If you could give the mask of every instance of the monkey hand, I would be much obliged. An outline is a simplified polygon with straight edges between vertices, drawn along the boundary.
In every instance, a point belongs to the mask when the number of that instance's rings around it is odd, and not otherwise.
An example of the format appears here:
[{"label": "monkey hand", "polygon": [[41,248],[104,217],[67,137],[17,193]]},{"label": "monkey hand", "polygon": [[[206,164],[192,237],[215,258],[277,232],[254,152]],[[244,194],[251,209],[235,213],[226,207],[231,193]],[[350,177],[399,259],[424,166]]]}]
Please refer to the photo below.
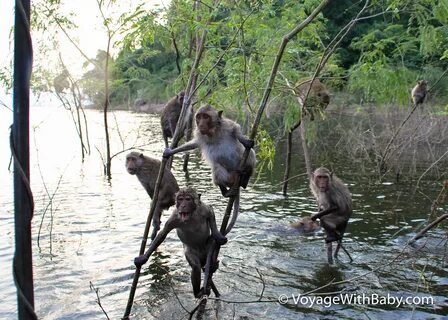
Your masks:
[{"label": "monkey hand", "polygon": [[228,239],[220,233],[218,231],[218,233],[213,235],[213,237],[217,244],[221,246],[227,243]]},{"label": "monkey hand", "polygon": [[245,142],[244,140],[243,144],[246,149],[251,149],[253,148],[255,144],[254,140],[250,139],[245,139]]},{"label": "monkey hand", "polygon": [[315,214],[310,217],[310,218],[312,221],[316,221],[318,217],[318,216],[319,215]]},{"label": "monkey hand", "polygon": [[173,154],[172,149],[168,148],[166,148],[163,153],[163,158],[169,159]]},{"label": "monkey hand", "polygon": [[137,266],[135,267],[140,267],[147,262],[149,258],[145,255],[141,255],[135,258],[134,259],[134,264]]}]

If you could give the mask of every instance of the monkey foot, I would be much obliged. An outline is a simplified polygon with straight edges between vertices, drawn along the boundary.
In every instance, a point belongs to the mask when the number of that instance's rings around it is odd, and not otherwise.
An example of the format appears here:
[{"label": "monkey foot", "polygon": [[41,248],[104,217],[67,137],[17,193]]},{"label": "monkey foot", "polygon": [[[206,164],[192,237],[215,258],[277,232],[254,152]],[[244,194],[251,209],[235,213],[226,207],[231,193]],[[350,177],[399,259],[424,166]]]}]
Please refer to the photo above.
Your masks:
[{"label": "monkey foot", "polygon": [[223,193],[224,197],[228,197],[237,196],[239,193],[239,188],[237,187],[231,187],[224,195]]},{"label": "monkey foot", "polygon": [[210,294],[210,290],[204,290],[203,286],[198,292],[194,294],[195,298],[199,299],[203,297],[204,295],[209,296]]},{"label": "monkey foot", "polygon": [[166,159],[170,158],[173,154],[172,149],[168,148],[166,148],[163,153],[163,158],[167,158]]},{"label": "monkey foot", "polygon": [[213,236],[213,237],[217,244],[221,246],[227,243],[228,239],[224,236],[220,234],[219,236],[217,235]]}]

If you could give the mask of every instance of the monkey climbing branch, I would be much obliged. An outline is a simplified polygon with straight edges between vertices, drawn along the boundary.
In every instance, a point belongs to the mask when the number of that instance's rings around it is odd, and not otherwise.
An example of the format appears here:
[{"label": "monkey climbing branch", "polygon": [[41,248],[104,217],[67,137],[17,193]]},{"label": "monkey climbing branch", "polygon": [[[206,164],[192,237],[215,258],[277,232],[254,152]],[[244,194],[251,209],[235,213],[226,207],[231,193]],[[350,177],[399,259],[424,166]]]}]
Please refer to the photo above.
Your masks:
[{"label": "monkey climbing branch", "polygon": [[[259,106],[254,123],[251,130],[250,139],[254,140],[256,137],[259,125],[272,89],[284,51],[289,41],[292,39],[312,21],[331,0],[323,0],[304,21],[299,24],[291,31],[283,37],[282,42],[278,50],[264,94]],[[224,215],[220,231],[224,232],[226,231],[228,222],[230,217],[231,209],[235,200],[236,196],[231,196],[228,203],[225,215]],[[211,264],[208,260],[205,268],[204,283],[203,288],[207,288],[210,275],[210,268]],[[209,252],[208,259],[213,257],[217,258],[218,254],[213,254],[214,249],[219,251],[219,247],[216,243],[210,247],[211,254]],[[244,166],[251,150],[246,148],[240,166],[240,168]],[[200,302],[205,306],[206,300],[204,299]]]},{"label": "monkey climbing branch", "polygon": [[[193,64],[186,90],[185,99],[184,99],[182,108],[171,145],[171,148],[175,148],[179,142],[181,134],[185,125],[185,119],[189,109],[191,100],[192,84],[200,62],[204,48],[204,43],[206,38],[207,32],[205,29],[202,34],[201,40],[197,49],[195,60]],[[166,158],[162,158],[162,160],[155,186],[154,193],[147,219],[140,249],[139,255],[143,254],[145,249],[152,219],[158,201],[159,191],[164,172],[168,161]],[[122,319],[129,319],[130,314],[141,270],[141,266],[136,267],[125,313]]]}]

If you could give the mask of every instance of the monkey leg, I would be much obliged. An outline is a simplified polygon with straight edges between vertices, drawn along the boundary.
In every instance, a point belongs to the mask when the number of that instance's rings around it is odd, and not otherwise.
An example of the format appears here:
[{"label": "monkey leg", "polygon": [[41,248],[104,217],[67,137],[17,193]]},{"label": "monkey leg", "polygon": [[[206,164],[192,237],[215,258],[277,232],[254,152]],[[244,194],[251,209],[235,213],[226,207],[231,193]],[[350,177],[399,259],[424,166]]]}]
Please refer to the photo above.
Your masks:
[{"label": "monkey leg", "polygon": [[222,195],[225,197],[237,196],[239,192],[239,187],[235,186],[233,186],[224,194]]},{"label": "monkey leg", "polygon": [[185,256],[191,268],[191,282],[193,290],[193,293],[196,298],[200,298],[203,294],[204,290],[201,289],[201,265],[199,257],[197,255],[190,251],[186,251]]},{"label": "monkey leg", "polygon": [[331,265],[333,264],[332,247],[332,242],[326,242],[327,256],[328,263]]},{"label": "monkey leg", "polygon": [[352,261],[353,263],[353,260],[350,254],[349,253],[342,244],[342,240],[339,240],[336,248],[334,254],[334,258],[337,259],[338,259],[337,254],[338,256],[338,251],[342,248],[344,252],[345,252],[348,257],[351,263]]},{"label": "monkey leg", "polygon": [[228,189],[223,185],[218,185],[220,189],[223,196],[226,197],[226,196],[229,191],[229,189]]},{"label": "monkey leg", "polygon": [[216,297],[220,297],[220,294],[217,288],[212,279],[210,279],[210,285],[213,292]]},{"label": "monkey leg", "polygon": [[165,144],[165,148],[169,148],[168,139],[166,135],[163,135],[164,142]]},{"label": "monkey leg", "polygon": [[161,209],[158,204],[157,207],[154,212],[153,215],[152,226],[153,224],[153,230],[151,236],[151,240],[154,240],[157,234],[157,233],[160,229],[160,220],[162,212],[162,209]]}]

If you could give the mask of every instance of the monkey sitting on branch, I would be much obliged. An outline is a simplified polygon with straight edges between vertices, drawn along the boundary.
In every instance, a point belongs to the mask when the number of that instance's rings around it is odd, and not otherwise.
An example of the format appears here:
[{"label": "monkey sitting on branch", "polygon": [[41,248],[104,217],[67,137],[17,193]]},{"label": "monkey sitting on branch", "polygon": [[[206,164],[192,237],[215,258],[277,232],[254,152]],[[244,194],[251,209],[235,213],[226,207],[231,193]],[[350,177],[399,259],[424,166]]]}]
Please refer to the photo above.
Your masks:
[{"label": "monkey sitting on branch", "polygon": [[310,86],[311,80],[302,81],[293,89],[296,94],[299,102],[303,108],[306,98],[306,104],[304,110],[310,114],[310,120],[314,121],[316,112],[321,113],[326,109],[330,102],[330,96],[328,91],[326,87],[320,80],[316,78],[312,83],[310,90]]},{"label": "monkey sitting on branch", "polygon": [[[240,186],[246,188],[248,184],[250,176],[253,174],[256,162],[255,153],[253,149],[254,142],[242,134],[240,126],[235,122],[229,119],[222,117],[222,111],[217,111],[209,105],[199,108],[195,116],[196,123],[195,136],[193,140],[175,149],[166,148],[163,155],[166,159],[177,153],[198,148],[200,148],[203,158],[208,162],[212,169],[213,181],[219,187],[224,197],[237,196]],[[244,168],[239,168],[245,149],[251,149]],[[240,174],[240,185],[235,185]]]},{"label": "monkey sitting on branch", "polygon": [[414,105],[423,104],[427,95],[427,81],[425,80],[419,80],[411,92],[411,97]]},{"label": "monkey sitting on branch", "polygon": [[[200,197],[193,188],[189,187],[180,189],[176,196],[176,208],[166,223],[164,227],[157,236],[151,243],[147,251],[134,259],[134,264],[139,267],[146,263],[151,255],[164,240],[171,230],[175,229],[179,238],[183,244],[184,248],[185,257],[191,268],[191,280],[194,296],[198,298],[205,294],[209,294],[209,289],[205,290],[200,288],[201,282],[201,270],[205,266],[208,252],[213,240],[222,245],[227,242],[227,238],[221,234],[217,228],[214,212],[211,207],[201,202]],[[210,285],[216,297],[220,295],[212,280],[210,279]],[[218,267],[217,263],[212,269],[213,273]]]},{"label": "monkey sitting on branch", "polygon": [[315,170],[310,177],[310,188],[317,202],[319,212],[311,216],[312,222],[320,218],[320,224],[325,231],[326,235],[325,241],[327,249],[327,258],[329,264],[333,264],[333,257],[332,242],[337,241],[337,246],[334,252],[334,258],[337,259],[338,251],[342,248],[352,262],[352,259],[350,255],[342,245],[343,236],[352,212],[352,201],[350,192],[346,185],[338,178],[334,175],[324,166]]},{"label": "monkey sitting on branch", "polygon": [[[142,153],[136,152],[130,152],[126,157],[126,168],[129,174],[136,175],[138,179],[148,194],[151,199],[153,199],[154,191],[161,163],[160,161],[143,155]],[[166,169],[165,170],[159,192],[159,198],[153,216],[152,225],[153,223],[153,231],[151,235],[151,239],[155,238],[158,230],[160,229],[160,219],[163,211],[168,209],[175,204],[175,195],[179,188],[176,180],[170,170]]]}]

